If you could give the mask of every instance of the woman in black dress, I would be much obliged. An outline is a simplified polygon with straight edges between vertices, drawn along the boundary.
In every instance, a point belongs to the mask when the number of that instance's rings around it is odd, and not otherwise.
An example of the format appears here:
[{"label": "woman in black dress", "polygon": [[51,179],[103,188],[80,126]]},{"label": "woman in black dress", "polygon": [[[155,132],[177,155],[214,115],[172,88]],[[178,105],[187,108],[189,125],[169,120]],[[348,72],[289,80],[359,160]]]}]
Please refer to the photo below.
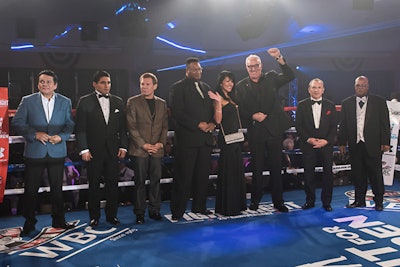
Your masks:
[{"label": "woman in black dress", "polygon": [[224,134],[229,134],[237,132],[240,128],[239,110],[234,97],[234,89],[235,81],[233,73],[226,71],[222,71],[218,77],[216,92],[209,92],[209,97],[214,100],[214,118],[220,129],[218,137],[218,142],[220,150],[220,155],[218,165],[218,175],[216,197],[216,213],[227,216],[233,216],[241,214],[241,211],[247,210],[246,201],[246,187],[244,177],[244,170],[241,147],[242,142],[226,144],[224,138]]}]

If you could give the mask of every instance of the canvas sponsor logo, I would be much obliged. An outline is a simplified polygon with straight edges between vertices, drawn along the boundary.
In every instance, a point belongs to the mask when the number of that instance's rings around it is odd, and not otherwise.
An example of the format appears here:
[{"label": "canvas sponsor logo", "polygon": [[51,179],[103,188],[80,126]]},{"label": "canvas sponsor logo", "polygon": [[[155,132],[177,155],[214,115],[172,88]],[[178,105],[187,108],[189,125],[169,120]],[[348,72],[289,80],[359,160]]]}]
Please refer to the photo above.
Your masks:
[{"label": "canvas sponsor logo", "polygon": [[[391,208],[395,207],[390,203],[400,203],[400,191],[388,190],[386,190],[384,194],[384,203],[385,209],[387,208]],[[372,191],[373,190],[368,190],[366,194],[366,208],[369,208],[374,207],[374,200],[373,202],[374,195]],[[351,191],[346,191],[345,194],[349,199],[349,203],[355,200],[355,191],[353,190],[349,190]]]},{"label": "canvas sponsor logo", "polygon": [[8,228],[0,230],[0,253],[16,254],[19,256],[23,256],[43,258],[54,259],[58,262],[61,262],[76,255],[85,251],[106,241],[112,241],[114,242],[138,231],[138,229],[129,229],[131,228],[118,229],[114,227],[106,229],[93,229],[85,223],[80,225],[79,224],[79,221],[69,222],[75,224],[75,228],[68,230],[50,227],[45,227],[37,236],[30,240],[23,240],[20,236],[23,227]]},{"label": "canvas sponsor logo", "polygon": [[[245,218],[252,217],[273,215],[276,211],[274,208],[272,203],[268,202],[261,202],[257,211],[255,211],[248,209],[241,212],[241,214],[234,216],[225,216],[217,213],[216,214],[214,210],[210,210],[214,213],[209,215],[205,215],[198,213],[189,212],[185,212],[181,220],[177,221],[172,220],[172,215],[170,214],[164,216],[172,223],[191,223],[208,220],[225,220]],[[284,204],[288,207],[289,211],[292,210],[298,210],[302,207],[292,202],[285,202]]]}]

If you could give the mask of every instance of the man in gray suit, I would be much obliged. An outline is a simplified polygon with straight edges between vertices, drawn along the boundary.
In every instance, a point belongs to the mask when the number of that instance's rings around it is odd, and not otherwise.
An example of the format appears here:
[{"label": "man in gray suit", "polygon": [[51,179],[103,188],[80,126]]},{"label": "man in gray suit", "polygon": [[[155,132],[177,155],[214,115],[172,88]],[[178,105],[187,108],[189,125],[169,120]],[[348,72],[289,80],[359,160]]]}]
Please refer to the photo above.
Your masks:
[{"label": "man in gray suit", "polygon": [[144,224],[144,215],[146,207],[146,196],[145,179],[150,180],[148,213],[150,218],[160,221],[162,218],[160,212],[161,201],[160,182],[162,170],[161,160],[164,154],[164,147],[166,140],[168,129],[168,117],[166,101],[154,95],[154,91],[158,88],[158,78],[152,73],[145,73],[140,76],[140,88],[141,94],[128,98],[126,111],[127,113],[127,127],[130,135],[129,142],[129,155],[134,157],[134,177],[135,185],[134,190],[135,194],[134,199],[134,212],[136,215],[136,224]]},{"label": "man in gray suit", "polygon": [[39,92],[23,97],[15,115],[12,121],[12,125],[18,134],[25,138],[25,150],[24,148],[25,167],[24,216],[26,220],[23,228],[22,235],[26,236],[35,230],[35,225],[37,221],[35,217],[35,210],[38,191],[42,178],[43,171],[47,168],[51,191],[52,213],[52,226],[56,228],[70,229],[75,226],[65,223],[64,205],[62,193],[62,184],[64,168],[64,161],[67,154],[66,142],[73,131],[74,125],[71,112],[71,100],[55,92],[58,84],[58,79],[55,73],[50,70],[44,70],[39,73],[38,78],[38,86]]}]

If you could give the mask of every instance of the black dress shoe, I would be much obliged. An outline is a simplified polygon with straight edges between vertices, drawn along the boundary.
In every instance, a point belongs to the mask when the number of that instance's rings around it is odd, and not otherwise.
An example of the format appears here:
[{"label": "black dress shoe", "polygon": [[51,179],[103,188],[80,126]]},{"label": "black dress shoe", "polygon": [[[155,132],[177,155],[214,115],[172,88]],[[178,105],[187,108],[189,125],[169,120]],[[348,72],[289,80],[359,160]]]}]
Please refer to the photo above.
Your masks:
[{"label": "black dress shoe", "polygon": [[274,205],[274,208],[279,211],[282,212],[287,212],[289,211],[287,207],[283,204],[277,204],[279,205]]},{"label": "black dress shoe", "polygon": [[99,222],[99,219],[91,219],[90,224],[91,228],[92,227],[98,226]]},{"label": "black dress shoe", "polygon": [[382,203],[375,203],[375,210],[378,211],[383,211],[384,208]]},{"label": "black dress shoe", "polygon": [[362,207],[366,207],[366,206],[365,202],[361,203],[361,202],[354,201],[353,203],[349,204],[346,205],[346,208],[351,208]]},{"label": "black dress shoe", "polygon": [[23,231],[22,229],[21,236],[28,236],[31,232],[35,230],[35,225],[37,221],[37,220],[32,221],[26,220],[24,224]]},{"label": "black dress shoe", "polygon": [[143,224],[145,220],[144,219],[144,215],[143,214],[140,214],[136,215],[136,224]]},{"label": "black dress shoe", "polygon": [[330,212],[334,211],[333,210],[331,206],[332,205],[325,205],[322,207],[326,210],[324,211]]},{"label": "black dress shoe", "polygon": [[69,230],[69,229],[73,229],[75,226],[76,225],[66,223],[64,222],[65,223],[61,223],[53,224],[52,227],[55,228],[59,228]]},{"label": "black dress shoe", "polygon": [[254,211],[258,210],[259,205],[256,203],[252,203],[249,205],[249,209]]},{"label": "black dress shoe", "polygon": [[183,216],[173,215],[172,215],[171,219],[175,221],[179,221],[182,217]]},{"label": "black dress shoe", "polygon": [[160,213],[158,212],[156,213],[150,213],[149,216],[151,219],[158,221],[162,221],[162,217]]},{"label": "black dress shoe", "polygon": [[109,218],[105,219],[108,220],[106,221],[113,225],[119,225],[120,224],[120,220],[119,222],[118,218],[114,217],[115,218]]},{"label": "black dress shoe", "polygon": [[201,212],[200,213],[204,215],[209,215],[213,214],[213,212],[207,209],[205,211]]},{"label": "black dress shoe", "polygon": [[305,209],[303,210],[313,208],[315,205],[313,202],[306,202],[302,207],[302,209]]}]

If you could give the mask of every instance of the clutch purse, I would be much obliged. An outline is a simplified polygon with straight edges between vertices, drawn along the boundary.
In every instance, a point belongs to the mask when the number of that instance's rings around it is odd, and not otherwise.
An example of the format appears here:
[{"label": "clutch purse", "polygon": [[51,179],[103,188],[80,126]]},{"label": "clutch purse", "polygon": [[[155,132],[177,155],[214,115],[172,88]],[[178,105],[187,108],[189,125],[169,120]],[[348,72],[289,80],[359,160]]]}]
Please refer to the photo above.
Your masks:
[{"label": "clutch purse", "polygon": [[239,142],[243,142],[244,140],[244,136],[243,132],[237,132],[235,133],[224,135],[225,142],[226,144],[230,144]]},{"label": "clutch purse", "polygon": [[243,142],[245,138],[243,132],[239,130],[242,129],[242,126],[238,108],[237,104],[235,107],[236,107],[237,114],[240,127],[240,128],[237,132],[229,134],[225,134],[222,124],[222,123],[220,124],[221,128],[224,138],[226,144],[230,144],[239,142]]}]

